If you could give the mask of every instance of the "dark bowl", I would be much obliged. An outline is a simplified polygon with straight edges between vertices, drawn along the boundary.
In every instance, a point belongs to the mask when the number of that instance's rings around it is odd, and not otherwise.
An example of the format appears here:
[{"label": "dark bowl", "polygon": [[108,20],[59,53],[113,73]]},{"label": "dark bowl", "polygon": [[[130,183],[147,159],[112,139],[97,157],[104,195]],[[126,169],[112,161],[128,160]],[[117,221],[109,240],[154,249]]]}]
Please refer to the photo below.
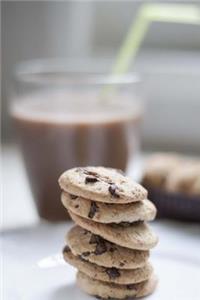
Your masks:
[{"label": "dark bowl", "polygon": [[185,221],[200,222],[200,196],[191,196],[179,193],[174,193],[159,189],[160,188],[153,188],[145,186],[148,191],[148,198],[154,203],[157,208],[158,211],[157,216],[159,218],[166,218],[180,220]]}]

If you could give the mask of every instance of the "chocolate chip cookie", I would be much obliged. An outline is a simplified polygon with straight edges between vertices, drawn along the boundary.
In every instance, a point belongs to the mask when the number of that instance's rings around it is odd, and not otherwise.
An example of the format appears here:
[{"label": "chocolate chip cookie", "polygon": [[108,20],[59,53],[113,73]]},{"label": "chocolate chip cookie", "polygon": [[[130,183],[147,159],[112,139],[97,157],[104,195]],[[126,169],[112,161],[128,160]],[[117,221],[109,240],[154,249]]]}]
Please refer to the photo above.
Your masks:
[{"label": "chocolate chip cookie", "polygon": [[78,226],[74,226],[68,233],[66,237],[66,242],[69,246],[73,254],[82,258],[92,263],[96,264],[100,266],[109,267],[109,268],[114,267],[120,269],[122,268],[127,269],[133,269],[143,267],[146,263],[149,257],[149,251],[142,251],[134,250],[117,245],[110,242],[97,235],[95,235],[88,231]]},{"label": "chocolate chip cookie", "polygon": [[59,179],[59,182],[61,189],[73,195],[79,196],[84,198],[106,203],[120,203],[122,204],[140,201],[147,198],[147,191],[139,184],[115,170],[107,168],[101,167],[87,167],[83,168],[74,168],[67,171],[62,174]]},{"label": "chocolate chip cookie", "polygon": [[146,199],[137,202],[125,204],[124,205],[118,204],[113,204],[98,202],[83,198],[79,196],[75,196],[65,192],[63,192],[61,196],[61,200],[64,206],[75,214],[85,218],[93,220],[97,222],[104,223],[113,223],[130,222],[130,223],[138,221],[150,221],[154,219],[156,215],[156,209],[153,203]]},{"label": "chocolate chip cookie", "polygon": [[114,225],[98,223],[81,217],[72,213],[69,209],[69,214],[74,222],[81,227],[97,235],[99,235],[105,239],[123,247],[126,247],[131,249],[142,250],[148,250],[156,246],[158,239],[156,235],[152,232],[150,228],[146,223],[142,222],[137,223],[133,223],[128,226]]}]

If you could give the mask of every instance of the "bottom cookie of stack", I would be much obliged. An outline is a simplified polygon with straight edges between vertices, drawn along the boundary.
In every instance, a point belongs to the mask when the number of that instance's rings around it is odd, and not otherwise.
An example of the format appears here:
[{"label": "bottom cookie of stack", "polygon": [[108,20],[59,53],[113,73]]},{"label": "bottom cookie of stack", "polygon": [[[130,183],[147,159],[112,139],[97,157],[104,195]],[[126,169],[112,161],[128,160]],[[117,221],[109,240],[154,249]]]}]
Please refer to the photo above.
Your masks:
[{"label": "bottom cookie of stack", "polygon": [[105,282],[91,278],[85,274],[79,271],[77,274],[77,283],[80,288],[81,289],[85,292],[91,295],[100,297],[106,299],[112,298],[119,299],[125,299],[129,297],[135,297],[137,298],[146,296],[151,294],[155,290],[157,283],[157,279],[155,275],[153,273],[151,276],[148,280],[139,283],[133,284],[124,285],[112,283]]}]

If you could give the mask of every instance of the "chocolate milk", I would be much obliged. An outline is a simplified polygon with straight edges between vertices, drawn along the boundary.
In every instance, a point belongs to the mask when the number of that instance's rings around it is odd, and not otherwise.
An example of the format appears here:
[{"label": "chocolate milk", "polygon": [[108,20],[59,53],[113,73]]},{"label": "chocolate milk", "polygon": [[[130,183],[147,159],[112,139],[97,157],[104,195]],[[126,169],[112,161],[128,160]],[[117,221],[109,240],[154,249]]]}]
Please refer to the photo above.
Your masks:
[{"label": "chocolate milk", "polygon": [[141,110],[132,104],[124,98],[124,104],[122,99],[114,99],[108,103],[102,103],[97,99],[89,95],[83,96],[81,95],[48,94],[44,95],[33,95],[28,98],[21,99],[14,104],[12,110],[14,125],[17,130],[28,176],[31,188],[40,217],[53,221],[66,220],[66,212],[63,208],[60,199],[60,193],[57,181],[62,172],[72,167],[89,165],[111,167],[125,170],[130,157],[137,149],[137,139],[138,129],[141,117]]}]

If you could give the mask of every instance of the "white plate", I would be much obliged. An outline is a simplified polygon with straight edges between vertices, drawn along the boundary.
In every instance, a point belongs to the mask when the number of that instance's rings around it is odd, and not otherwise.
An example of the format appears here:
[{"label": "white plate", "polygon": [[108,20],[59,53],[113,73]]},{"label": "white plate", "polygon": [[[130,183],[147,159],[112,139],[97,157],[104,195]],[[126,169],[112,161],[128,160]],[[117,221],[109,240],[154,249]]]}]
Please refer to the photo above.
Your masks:
[{"label": "white plate", "polygon": [[[38,226],[4,232],[1,238],[3,241],[3,261],[4,265],[3,274],[4,283],[3,300],[84,300],[95,299],[80,291],[75,284],[75,269],[59,260],[54,254],[60,253],[63,246],[64,236],[70,225],[51,225],[43,223]],[[180,242],[180,250],[173,248],[173,236],[167,235],[166,229],[156,223],[155,228],[161,237],[161,241],[158,247],[152,253],[152,261],[159,279],[159,284],[155,293],[148,298],[150,300],[200,300],[200,260],[198,255],[192,255],[183,250],[183,244]],[[172,240],[163,240],[163,237],[170,237]],[[200,246],[199,241],[195,246]],[[189,241],[185,238],[186,243]]]}]

